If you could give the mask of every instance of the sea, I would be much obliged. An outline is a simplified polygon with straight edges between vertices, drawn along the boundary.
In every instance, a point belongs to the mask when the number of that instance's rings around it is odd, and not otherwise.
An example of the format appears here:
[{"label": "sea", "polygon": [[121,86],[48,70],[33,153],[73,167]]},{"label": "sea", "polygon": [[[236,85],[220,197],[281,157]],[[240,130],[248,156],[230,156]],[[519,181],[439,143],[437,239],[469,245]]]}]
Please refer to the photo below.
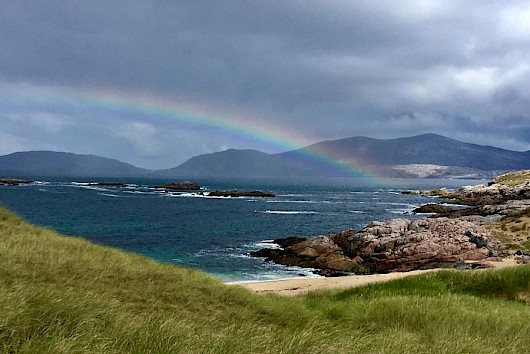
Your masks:
[{"label": "sea", "polygon": [[127,183],[126,187],[102,186],[91,184],[103,180],[87,179],[33,177],[34,183],[16,186],[0,186],[0,204],[32,223],[50,228],[65,235],[82,237],[95,243],[147,256],[158,261],[201,270],[226,282],[244,282],[265,281],[303,277],[315,277],[312,270],[278,265],[267,262],[263,259],[250,257],[249,253],[264,247],[275,248],[274,239],[291,236],[313,236],[337,232],[347,229],[360,229],[371,221],[395,218],[417,218],[426,216],[413,214],[412,210],[420,205],[436,201],[436,197],[404,194],[400,191],[412,189],[456,188],[484,183],[480,180],[452,179],[392,179],[352,178],[302,179],[194,179],[204,191],[231,189],[244,191],[259,190],[275,193],[276,198],[261,198],[241,197],[234,198],[212,197],[196,192],[177,193],[149,187],[170,182],[166,180],[149,180],[123,179],[118,182]]}]

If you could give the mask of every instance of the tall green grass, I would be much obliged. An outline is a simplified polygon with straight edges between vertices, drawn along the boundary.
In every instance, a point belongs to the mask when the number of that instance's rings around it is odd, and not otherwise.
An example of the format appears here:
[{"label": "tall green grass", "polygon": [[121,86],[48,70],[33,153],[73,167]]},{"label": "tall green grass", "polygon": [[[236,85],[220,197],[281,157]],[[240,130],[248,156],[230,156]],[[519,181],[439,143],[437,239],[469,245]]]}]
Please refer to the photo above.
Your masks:
[{"label": "tall green grass", "polygon": [[437,272],[359,288],[321,292],[293,298],[258,295],[236,286],[229,286],[201,272],[158,263],[143,257],[96,245],[82,239],[61,236],[49,230],[30,225],[0,207],[0,352],[12,353],[282,353],[525,353],[530,349],[530,266],[524,266],[508,269],[470,273],[462,272]]}]

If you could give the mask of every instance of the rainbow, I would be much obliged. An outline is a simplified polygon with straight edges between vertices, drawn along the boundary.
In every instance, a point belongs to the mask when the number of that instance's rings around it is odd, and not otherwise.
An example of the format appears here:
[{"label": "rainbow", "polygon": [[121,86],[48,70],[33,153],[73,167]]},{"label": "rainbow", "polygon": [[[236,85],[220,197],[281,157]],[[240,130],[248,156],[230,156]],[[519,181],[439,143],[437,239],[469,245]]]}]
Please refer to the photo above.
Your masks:
[{"label": "rainbow", "polygon": [[116,119],[126,121],[143,122],[158,125],[165,125],[169,128],[200,132],[202,134],[222,134],[265,150],[277,152],[296,151],[294,155],[296,162],[320,171],[340,176],[362,176],[372,180],[374,184],[384,184],[381,178],[362,162],[349,159],[346,163],[333,156],[332,152],[322,152],[310,147],[302,149],[317,140],[304,136],[261,117],[225,111],[218,107],[214,109],[201,103],[170,100],[146,94],[137,94],[114,90],[71,91],[63,88],[45,89],[32,86],[30,87],[21,87],[13,93],[0,99],[0,105],[10,111],[27,112],[41,112],[58,113],[65,115],[81,113],[92,119]]}]

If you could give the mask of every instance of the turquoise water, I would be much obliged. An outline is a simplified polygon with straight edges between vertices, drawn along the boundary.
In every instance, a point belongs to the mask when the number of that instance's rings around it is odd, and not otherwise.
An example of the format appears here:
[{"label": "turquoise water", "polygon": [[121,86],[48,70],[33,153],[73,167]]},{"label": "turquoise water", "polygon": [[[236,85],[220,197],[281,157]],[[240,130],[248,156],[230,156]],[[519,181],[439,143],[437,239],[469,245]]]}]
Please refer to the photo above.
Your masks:
[{"label": "turquoise water", "polygon": [[36,183],[12,187],[0,186],[0,203],[32,223],[49,227],[64,234],[79,236],[97,243],[145,255],[163,262],[200,269],[226,281],[270,280],[311,275],[310,270],[275,265],[248,256],[249,252],[264,247],[273,247],[269,240],[293,235],[308,236],[337,232],[349,228],[358,229],[373,220],[384,220],[397,217],[418,217],[409,213],[415,207],[432,201],[433,197],[400,194],[400,190],[416,188],[426,189],[477,184],[482,181],[470,180],[444,180],[398,179],[379,181],[379,185],[374,185],[372,181],[360,178],[319,180],[204,180],[196,180],[206,190],[229,189],[270,191],[276,194],[276,198],[211,198],[192,193],[172,193],[148,188],[148,186],[169,182],[157,180],[120,180],[131,185],[125,188],[92,186],[87,184],[90,180],[57,179],[52,180],[42,178]]}]

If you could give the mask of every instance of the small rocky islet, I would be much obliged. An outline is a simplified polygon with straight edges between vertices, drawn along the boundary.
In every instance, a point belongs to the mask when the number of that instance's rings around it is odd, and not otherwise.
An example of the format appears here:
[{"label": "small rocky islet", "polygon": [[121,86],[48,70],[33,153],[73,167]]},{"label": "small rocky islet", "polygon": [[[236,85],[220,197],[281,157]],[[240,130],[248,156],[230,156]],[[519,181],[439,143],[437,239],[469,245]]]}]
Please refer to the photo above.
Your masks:
[{"label": "small rocky islet", "polygon": [[[216,190],[212,191],[201,191],[197,194],[204,196],[215,197],[235,198],[240,197],[253,197],[272,198],[276,196],[273,193],[256,190],[250,191],[228,190]],[[160,185],[153,186],[149,188],[169,190],[167,191],[176,192],[197,191],[201,190],[201,186],[195,182],[187,181],[181,181],[183,182],[172,183]]]},{"label": "small rocky islet", "polygon": [[248,191],[226,190],[222,190],[220,191],[213,191],[208,193],[208,196],[213,197],[254,197],[271,198],[275,197],[275,194],[269,192],[265,192],[256,190],[252,191]]},{"label": "small rocky islet", "polygon": [[[513,253],[520,263],[530,263],[530,240],[528,235],[530,230],[530,171],[518,171],[499,176],[486,185],[467,187],[453,191],[445,189],[424,191],[404,191],[405,194],[422,194],[440,197],[444,203],[425,205],[415,210],[416,213],[431,213],[429,217],[413,220],[400,218],[386,221],[374,221],[360,230],[345,230],[338,233],[311,237],[291,237],[274,240],[281,248],[277,249],[266,248],[250,253],[254,257],[262,257],[269,261],[280,264],[315,269],[315,273],[326,276],[338,276],[352,274],[371,274],[434,268],[456,268],[463,269],[488,268],[493,266],[487,261],[497,261]],[[522,231],[511,237],[507,236],[508,227]],[[452,208],[449,204],[459,204],[459,208]],[[506,241],[511,241],[507,248]],[[509,222],[517,225],[510,226]]]},{"label": "small rocky islet", "polygon": [[188,181],[182,181],[180,182],[174,182],[166,184],[152,186],[149,188],[159,189],[163,189],[173,191],[196,191],[201,189],[200,185],[194,182]]}]

